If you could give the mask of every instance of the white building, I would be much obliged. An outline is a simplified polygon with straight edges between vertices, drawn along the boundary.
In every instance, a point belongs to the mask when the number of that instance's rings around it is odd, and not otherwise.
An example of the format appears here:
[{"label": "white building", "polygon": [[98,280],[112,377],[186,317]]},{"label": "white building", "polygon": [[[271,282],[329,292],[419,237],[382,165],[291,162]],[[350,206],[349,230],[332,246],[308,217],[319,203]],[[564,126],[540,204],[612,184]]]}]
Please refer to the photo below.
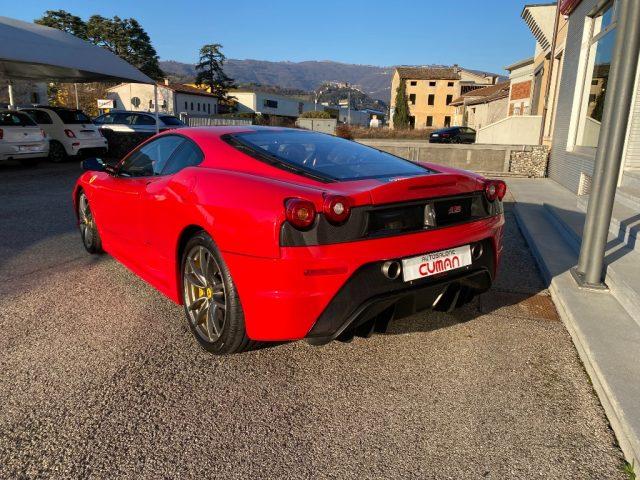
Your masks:
[{"label": "white building", "polygon": [[[165,84],[158,84],[158,108],[160,112],[176,115],[183,112],[193,115],[212,115],[218,113],[218,100],[216,96],[205,91],[189,85],[171,84],[165,80]],[[124,83],[108,89],[107,97],[114,100],[116,109],[139,111],[154,111],[154,85],[131,83]]]},{"label": "white building", "polygon": [[301,98],[281,95],[265,92],[257,91],[235,90],[228,93],[237,99],[237,109],[238,113],[250,113],[271,116],[276,116],[296,118],[306,111],[312,111],[315,107],[314,102],[305,100]]}]

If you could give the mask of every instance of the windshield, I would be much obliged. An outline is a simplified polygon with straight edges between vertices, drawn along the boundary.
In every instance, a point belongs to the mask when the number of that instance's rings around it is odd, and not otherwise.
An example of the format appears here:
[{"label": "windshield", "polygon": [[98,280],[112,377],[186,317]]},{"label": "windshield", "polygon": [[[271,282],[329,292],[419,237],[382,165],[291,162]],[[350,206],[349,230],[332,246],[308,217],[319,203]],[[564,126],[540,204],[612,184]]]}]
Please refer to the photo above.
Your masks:
[{"label": "windshield", "polygon": [[430,170],[398,157],[363,145],[356,142],[329,135],[306,131],[260,131],[235,134],[230,137],[240,142],[231,142],[236,148],[245,149],[272,162],[277,161],[300,173],[328,180],[355,180],[371,178],[388,178],[402,176],[414,176],[428,174]]},{"label": "windshield", "polygon": [[88,124],[92,123],[89,117],[81,111],[77,110],[64,110],[55,110],[55,112],[60,118],[64,124]]},{"label": "windshield", "polygon": [[170,126],[184,126],[185,124],[180,120],[176,117],[172,116],[160,116],[161,120],[163,121],[165,125]]}]

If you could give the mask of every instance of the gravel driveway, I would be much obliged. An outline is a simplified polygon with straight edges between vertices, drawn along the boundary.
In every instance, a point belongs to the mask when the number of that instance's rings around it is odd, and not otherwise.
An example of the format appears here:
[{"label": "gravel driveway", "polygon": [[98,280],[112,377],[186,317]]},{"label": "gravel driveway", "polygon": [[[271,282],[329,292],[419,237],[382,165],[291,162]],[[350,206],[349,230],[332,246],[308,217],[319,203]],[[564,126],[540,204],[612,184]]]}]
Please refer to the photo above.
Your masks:
[{"label": "gravel driveway", "polygon": [[0,167],[0,478],[8,478],[324,478],[477,478],[624,479],[621,453],[566,330],[560,322],[511,213],[507,213],[506,249],[500,280],[494,289],[455,314],[425,313],[391,324],[388,334],[315,348],[303,342],[278,345],[230,357],[216,358],[199,349],[187,329],[181,310],[109,257],[91,257],[83,251],[70,207],[70,188],[79,171],[76,163],[32,168]]}]

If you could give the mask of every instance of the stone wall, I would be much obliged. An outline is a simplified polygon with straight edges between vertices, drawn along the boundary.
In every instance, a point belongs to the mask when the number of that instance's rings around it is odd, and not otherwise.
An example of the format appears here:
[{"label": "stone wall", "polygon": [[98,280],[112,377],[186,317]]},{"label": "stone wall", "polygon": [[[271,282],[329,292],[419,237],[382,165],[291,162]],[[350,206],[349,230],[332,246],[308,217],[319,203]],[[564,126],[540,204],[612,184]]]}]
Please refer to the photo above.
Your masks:
[{"label": "stone wall", "polygon": [[545,177],[547,165],[548,150],[546,146],[474,144],[469,145],[453,144],[431,144],[425,140],[369,139],[356,139],[355,141],[412,161],[434,163],[484,173],[512,173],[534,177]]},{"label": "stone wall", "polygon": [[513,150],[510,156],[509,172],[525,175],[529,177],[541,178],[546,176],[549,154],[549,148],[546,146],[530,146],[521,151]]}]

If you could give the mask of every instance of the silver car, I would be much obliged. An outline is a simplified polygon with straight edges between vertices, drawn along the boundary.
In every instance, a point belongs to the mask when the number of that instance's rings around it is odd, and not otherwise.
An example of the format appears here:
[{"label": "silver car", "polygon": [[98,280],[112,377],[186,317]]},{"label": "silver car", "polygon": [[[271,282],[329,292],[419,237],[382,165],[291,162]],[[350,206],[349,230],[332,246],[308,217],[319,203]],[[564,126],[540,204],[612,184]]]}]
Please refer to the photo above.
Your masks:
[{"label": "silver car", "polygon": [[[109,129],[115,132],[126,132],[155,133],[156,122],[154,113],[122,111],[114,111],[99,116],[95,118],[93,123],[103,130]],[[181,120],[172,115],[159,113],[159,130],[162,131],[170,129],[181,128],[186,126]]]},{"label": "silver car", "polygon": [[11,160],[18,160],[23,161],[35,158],[47,157],[49,152],[49,141],[45,133],[33,120],[29,115],[21,112],[9,110],[0,111],[0,161]]}]

